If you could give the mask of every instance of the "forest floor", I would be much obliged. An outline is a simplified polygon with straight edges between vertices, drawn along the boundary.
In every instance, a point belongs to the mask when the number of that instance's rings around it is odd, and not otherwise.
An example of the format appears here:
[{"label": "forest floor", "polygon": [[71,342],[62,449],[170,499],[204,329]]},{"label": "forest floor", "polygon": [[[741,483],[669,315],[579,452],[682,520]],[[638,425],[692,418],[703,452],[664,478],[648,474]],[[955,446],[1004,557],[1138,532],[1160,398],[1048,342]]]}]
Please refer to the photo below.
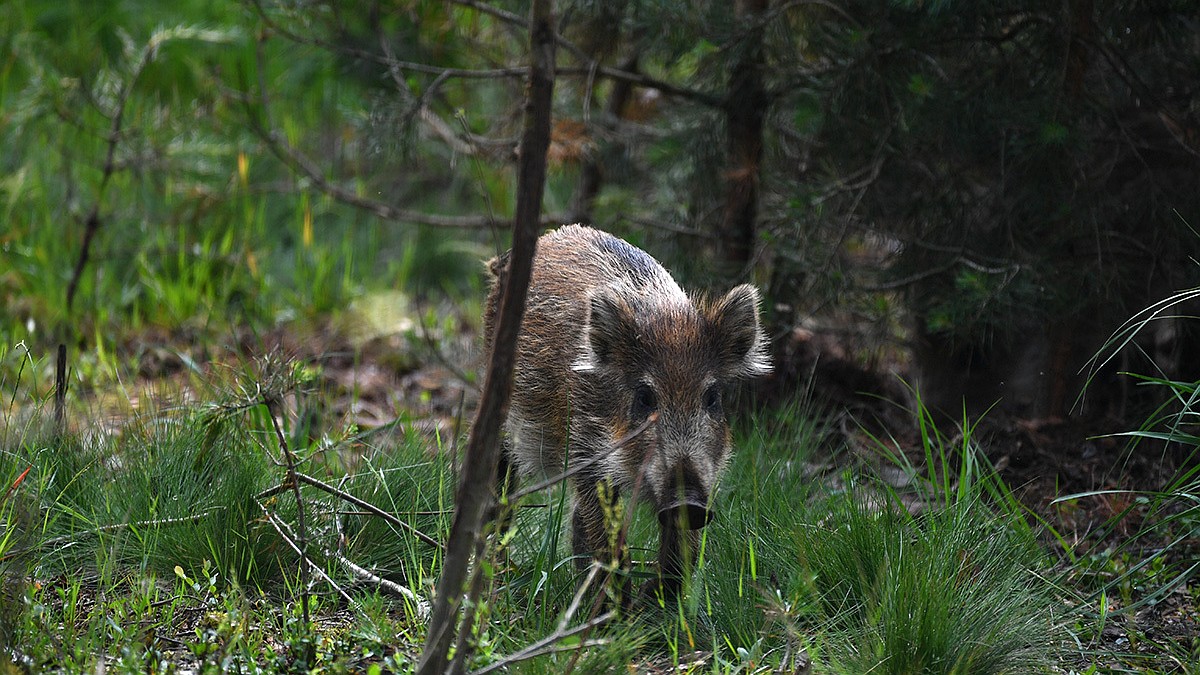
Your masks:
[{"label": "forest floor", "polygon": [[[1103,602],[1112,617],[1099,632],[1098,641],[1080,650],[1094,655],[1115,673],[1147,660],[1177,665],[1162,672],[1197,672],[1174,655],[1198,653],[1200,640],[1200,586],[1194,578],[1165,591],[1137,568],[1151,553],[1170,547],[1174,570],[1190,566],[1181,556],[1198,556],[1200,541],[1193,531],[1171,546],[1172,529],[1145,527],[1155,519],[1171,518],[1171,510],[1154,510],[1152,501],[1138,496],[1158,492],[1185,468],[1172,449],[1145,443],[1133,453],[1117,434],[1137,426],[1119,420],[1021,419],[992,412],[972,432],[975,441],[1034,519],[1042,524],[1045,548],[1060,559],[1063,570],[1082,588],[1119,588],[1084,601]],[[421,432],[444,440],[465,437],[478,393],[479,350],[476,335],[432,335],[421,331],[354,339],[333,328],[300,335],[285,331],[267,335],[245,335],[224,346],[167,335],[144,334],[122,348],[137,356],[137,373],[118,396],[101,392],[80,393],[91,414],[78,417],[76,425],[103,423],[118,428],[124,415],[144,405],[161,406],[165,398],[187,402],[196,397],[189,383],[227,364],[244,361],[262,352],[265,345],[320,372],[311,396],[322,406],[321,417],[331,423],[375,429],[403,415]],[[878,392],[898,392],[894,376],[865,371],[846,363],[834,363],[843,372],[835,379],[816,377],[810,382],[789,385],[809,396],[828,417],[832,444],[851,449],[833,461],[843,464],[864,462],[854,448],[868,446],[864,435],[889,438],[899,448],[919,460],[921,440],[912,416]],[[1126,578],[1114,587],[1104,584]]]},{"label": "forest floor", "polygon": [[[1140,663],[1173,662],[1180,672],[1200,672],[1200,664],[1173,656],[1179,653],[1200,654],[1200,580],[1194,575],[1178,584],[1139,575],[1142,564],[1162,554],[1156,565],[1193,572],[1200,563],[1200,531],[1160,526],[1186,509],[1193,509],[1200,495],[1185,494],[1165,507],[1154,498],[1172,489],[1182,475],[1194,475],[1198,465],[1194,447],[1140,438],[1135,445],[1129,435],[1145,422],[1134,415],[1125,420],[1113,416],[1022,418],[994,409],[973,420],[969,435],[1033,519],[1040,523],[1044,548],[1060,558],[1059,568],[1080,587],[1099,588],[1117,579],[1118,597],[1102,597],[1116,615],[1102,630],[1093,651],[1113,656],[1097,659],[1118,670],[1127,667],[1141,673]],[[870,448],[871,437],[888,439],[919,466],[923,444],[914,413],[903,404],[913,396],[904,383],[904,367],[890,364],[871,370],[837,357],[829,359],[801,348],[787,351],[800,354],[800,363],[790,364],[791,372],[811,372],[811,395],[835,416],[849,416],[855,423],[838,425],[846,447]],[[1100,603],[1098,590],[1086,601]]]}]

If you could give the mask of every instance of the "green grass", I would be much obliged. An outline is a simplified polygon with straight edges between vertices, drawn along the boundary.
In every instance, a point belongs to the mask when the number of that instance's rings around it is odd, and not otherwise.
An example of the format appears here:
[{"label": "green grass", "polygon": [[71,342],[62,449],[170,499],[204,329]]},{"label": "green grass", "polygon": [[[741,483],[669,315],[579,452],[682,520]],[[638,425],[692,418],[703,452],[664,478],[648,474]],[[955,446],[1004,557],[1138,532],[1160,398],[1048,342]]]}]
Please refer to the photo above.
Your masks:
[{"label": "green grass", "polygon": [[[781,432],[752,438],[730,475],[727,496],[741,506],[727,527],[718,526],[703,588],[714,633],[738,653],[762,653],[782,660],[804,647],[814,661],[814,672],[947,673],[1035,672],[1048,664],[1055,648],[1055,607],[1049,588],[1037,575],[1049,562],[1038,550],[1028,528],[974,496],[949,501],[941,490],[923,495],[926,508],[913,516],[893,490],[874,480],[844,476],[837,483],[850,487],[832,491],[804,474],[806,456],[821,438],[820,430],[803,422],[811,417],[803,408],[783,411],[793,423]],[[952,448],[931,448],[932,457],[944,458]],[[994,475],[981,470],[978,481],[997,481]]]},{"label": "green grass", "polygon": [[817,605],[817,623],[827,626],[825,647],[836,672],[923,673],[982,673],[1035,672],[1046,665],[1054,648],[1055,604],[1044,581],[1036,575],[1044,564],[1029,540],[1017,536],[1007,524],[992,517],[982,505],[965,505],[919,517],[911,517],[896,503],[887,503],[884,511],[843,496],[826,504],[827,514],[822,526],[804,529],[798,542],[804,569],[810,578],[809,601]]},{"label": "green grass", "polygon": [[[267,359],[213,384],[200,395],[212,403],[145,412],[128,420],[115,435],[54,436],[35,403],[9,398],[0,436],[0,478],[8,488],[0,502],[0,566],[7,600],[0,616],[0,635],[26,665],[92,671],[101,657],[120,673],[189,663],[211,669],[357,671],[371,666],[402,671],[411,668],[424,636],[423,611],[442,563],[439,549],[328,491],[302,486],[309,556],[336,587],[313,574],[306,594],[298,558],[283,536],[299,541],[298,514],[291,490],[269,491],[287,477],[277,434],[286,438],[299,470],[388,513],[440,541],[448,533],[455,481],[444,440],[397,426],[373,431],[295,428],[285,412],[278,433],[265,402],[304,388],[312,373]],[[1158,673],[1193,656],[1185,644],[1169,647],[1165,656],[1105,653],[1094,641],[1155,584],[1166,590],[1184,569],[1124,555],[1078,561],[1064,571],[1038,543],[1037,528],[977,451],[971,425],[953,434],[925,419],[922,463],[901,463],[915,477],[902,492],[864,472],[827,470],[831,436],[808,406],[799,403],[746,420],[717,498],[718,517],[703,533],[701,560],[679,603],[635,605],[632,612],[513,666],[518,673],[599,672],[628,665],[724,673],[809,667],[813,673],[1063,673],[1091,662],[1091,672],[1120,672],[1114,661]],[[568,552],[569,495],[556,489],[525,499],[502,556],[486,552],[472,668],[498,664],[561,629],[580,625],[607,609],[594,586],[573,602],[584,577]],[[635,562],[652,560],[657,530],[652,514],[637,508],[629,540]],[[389,595],[349,571],[338,556],[413,592],[409,600]],[[1162,521],[1181,535],[1194,530],[1193,512],[1186,507]],[[1192,487],[1186,478],[1171,494],[1186,505]],[[313,618],[305,624],[300,607],[305,595]]]},{"label": "green grass", "polygon": [[[209,390],[214,405],[144,413],[115,436],[54,439],[34,415],[21,425],[10,415],[4,427],[0,478],[31,471],[4,502],[7,589],[18,599],[4,618],[8,638],[25,664],[87,671],[104,654],[109,667],[126,673],[165,663],[199,663],[215,669],[315,668],[337,673],[369,666],[409,669],[424,637],[419,602],[387,596],[348,572],[334,553],[428,600],[441,564],[439,549],[325,491],[303,486],[309,555],[339,588],[317,579],[307,593],[314,623],[305,625],[299,610],[303,589],[298,557],[265,516],[267,512],[297,541],[297,509],[292,491],[263,492],[284,480],[277,435],[263,400],[306,382],[301,370],[267,362]],[[704,672],[742,672],[761,667],[792,668],[809,661],[815,673],[889,672],[999,673],[1047,670],[1055,652],[1059,614],[1039,573],[1048,564],[1025,529],[978,498],[949,500],[914,517],[882,485],[865,478],[831,481],[811,464],[827,435],[807,408],[800,404],[750,420],[718,497],[719,518],[705,530],[698,569],[682,602],[639,606],[629,615],[570,639],[559,650],[520,662],[516,672],[603,671],[637,663]],[[570,511],[563,490],[528,497],[503,557],[486,556],[473,667],[497,663],[564,627],[578,626],[606,608],[593,588],[567,617],[582,577],[570,555],[564,521]],[[284,424],[300,470],[390,513],[439,540],[448,532],[455,479],[438,440],[415,434],[348,433],[309,441]],[[657,533],[652,515],[639,508],[630,539],[635,561],[651,559]],[[56,638],[51,626],[73,627]]]},{"label": "green grass", "polygon": [[[440,541],[448,533],[455,480],[446,452],[451,439],[423,436],[402,423],[367,433],[304,414],[299,426],[290,411],[316,405],[312,370],[266,358],[196,389],[202,404],[146,410],[125,420],[117,432],[55,435],[40,403],[15,394],[30,389],[11,379],[0,426],[0,479],[7,488],[0,503],[0,570],[7,601],[0,616],[0,634],[27,665],[92,671],[103,654],[109,667],[129,672],[168,663],[251,670],[316,668],[324,672],[411,668],[423,639],[422,611],[441,567],[440,549],[327,491],[302,486],[309,556],[333,584],[313,573],[307,594],[297,556],[283,536],[299,541],[298,514],[291,490],[269,491],[287,478],[278,437],[284,437],[300,471],[371,504]],[[1076,664],[1123,662],[1153,673],[1193,658],[1195,646],[1169,645],[1165,656],[1107,653],[1097,641],[1105,625],[1128,625],[1126,613],[1150,601],[1155,584],[1167,592],[1185,577],[1162,556],[1077,559],[1065,572],[1037,542],[1039,529],[980,454],[970,422],[952,434],[918,408],[923,457],[890,456],[912,479],[902,492],[862,471],[829,472],[827,466],[847,464],[814,411],[801,402],[745,420],[717,499],[718,518],[703,533],[701,558],[683,600],[663,606],[637,605],[631,614],[567,640],[556,650],[520,662],[515,672],[604,671],[631,663],[696,672],[748,672],[760,668],[793,670],[807,663],[814,673],[991,673],[1066,672]],[[568,550],[569,495],[557,489],[525,499],[503,555],[485,553],[473,668],[497,664],[558,630],[580,625],[606,609],[593,587],[569,616],[582,576]],[[1192,476],[1184,476],[1168,494],[1179,504],[1160,522],[1182,537],[1195,530]],[[629,539],[635,561],[648,563],[654,554],[657,526],[646,508],[638,508]],[[414,593],[408,600],[387,594],[347,570],[342,558]],[[313,620],[303,622],[300,599],[307,595]],[[290,400],[274,419],[266,403]],[[41,369],[33,363],[16,371],[24,379]],[[878,439],[878,451],[886,456],[894,442]],[[4,356],[30,360],[18,350]]]},{"label": "green grass", "polygon": [[[114,660],[110,666],[134,671],[152,661],[217,657],[206,644],[238,663],[278,665],[284,660],[325,658],[352,643],[300,653],[278,641],[291,634],[312,642],[317,635],[300,621],[293,599],[300,595],[297,556],[266,516],[274,516],[291,539],[296,539],[297,509],[290,492],[263,494],[283,479],[277,437],[265,404],[232,384],[223,384],[223,400],[205,407],[149,411],[126,421],[118,435],[80,437],[51,435],[36,411],[22,421],[11,407],[0,429],[0,478],[15,486],[0,503],[0,562],[6,599],[0,634],[26,664],[91,670],[103,654]],[[410,534],[369,521],[326,492],[304,490],[309,556],[344,585],[351,581],[328,552],[338,550],[376,574],[425,592],[438,559],[434,547],[414,541]],[[364,468],[342,477],[342,489],[442,538],[449,519],[447,469],[411,431],[401,448],[377,449],[358,436],[347,437]],[[298,469],[322,477],[336,467],[321,444],[296,449]],[[270,386],[293,387],[292,376],[256,379],[268,388],[261,396],[283,394]],[[323,616],[322,604],[340,605],[323,591],[312,597],[313,615]],[[199,611],[214,625],[191,629]],[[127,649],[138,653],[132,661],[125,660]],[[72,627],[56,636],[55,625]],[[261,376],[261,369],[242,376]]]},{"label": "green grass", "polygon": [[[60,342],[68,345],[73,387],[111,389],[115,370],[139,366],[115,359],[138,359],[146,341],[182,347],[258,339],[285,324],[301,335],[319,331],[362,295],[385,290],[464,297],[481,296],[482,260],[491,255],[492,235],[484,231],[472,236],[380,220],[329,199],[274,158],[248,123],[266,114],[250,97],[259,76],[283,89],[272,92],[269,125],[305,153],[342,166],[338,180],[372,196],[398,188],[407,193],[406,207],[450,214],[472,209],[472,200],[453,200],[396,178],[410,176],[409,154],[376,152],[369,161],[350,153],[327,155],[329,146],[358,148],[376,144],[379,131],[367,112],[379,106],[377,85],[346,80],[346,65],[326,49],[296,49],[284,40],[259,43],[245,3],[180,2],[164,13],[157,3],[123,0],[109,3],[29,2],[0,18],[0,137],[7,150],[0,166],[0,346],[25,345],[40,365],[39,382],[51,381],[49,356]],[[98,224],[71,308],[65,299],[93,212]],[[488,169],[479,175],[507,190],[506,172]],[[15,371],[3,370],[0,379],[15,379]],[[111,173],[105,170],[113,138]]]}]

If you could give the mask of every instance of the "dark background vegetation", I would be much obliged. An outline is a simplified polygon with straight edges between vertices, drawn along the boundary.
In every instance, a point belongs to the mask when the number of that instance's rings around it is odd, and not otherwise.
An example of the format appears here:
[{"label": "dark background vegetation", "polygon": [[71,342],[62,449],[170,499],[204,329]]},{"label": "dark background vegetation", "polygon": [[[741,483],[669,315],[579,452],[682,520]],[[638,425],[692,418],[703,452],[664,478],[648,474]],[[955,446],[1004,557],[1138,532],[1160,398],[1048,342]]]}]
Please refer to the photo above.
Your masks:
[{"label": "dark background vegetation", "polygon": [[[717,291],[747,280],[762,287],[778,372],[755,391],[760,406],[783,406],[803,392],[836,410],[852,409],[867,428],[920,399],[939,422],[988,413],[1002,448],[987,453],[1030,490],[1040,514],[1059,492],[1111,487],[1161,489],[1194,466],[1191,443],[1163,443],[1123,457],[1124,443],[1089,438],[1191,410],[1186,388],[1137,386],[1147,377],[1183,385],[1200,380],[1200,332],[1195,295],[1174,293],[1200,285],[1200,11],[1191,0],[810,1],[582,1],[557,3],[558,47],[543,224],[585,222],[620,235],[658,256],[686,287]],[[328,369],[321,381],[338,413],[366,427],[409,416],[447,436],[475,399],[484,260],[509,246],[528,61],[527,2],[355,0],[349,2],[16,0],[0,16],[0,392],[34,403],[55,393],[55,350],[66,346],[68,424],[78,431],[139,408],[139,387],[177,389],[186,377],[277,349]],[[919,447],[910,430],[889,429],[899,446]],[[298,419],[317,419],[300,401]]]},{"label": "dark background vegetation", "polygon": [[[1114,414],[1129,403],[1110,372],[1099,377],[1092,405],[1076,406],[1083,367],[1125,319],[1171,292],[1196,285],[1197,159],[1197,24],[1188,2],[747,2],[730,3],[577,2],[559,6],[560,50],[545,221],[586,221],[628,237],[667,260],[688,285],[714,288],[749,279],[767,288],[774,341],[784,354],[797,332],[829,334],[854,366],[898,365],[922,386],[927,401],[955,415],[964,400],[976,412],[995,404],[1026,417]],[[0,246],[1,336],[43,355],[58,342],[127,356],[128,338],[156,328],[170,335],[224,334],[229,324],[256,332],[327,317],[365,293],[384,288],[460,301],[480,295],[480,259],[502,248],[512,211],[515,152],[523,88],[524,7],[441,2],[259,3],[22,3],[12,4],[4,19],[4,232]],[[1145,341],[1151,362],[1127,367],[1195,379],[1196,330],[1163,321]],[[785,362],[780,387],[792,388],[803,370]]]}]

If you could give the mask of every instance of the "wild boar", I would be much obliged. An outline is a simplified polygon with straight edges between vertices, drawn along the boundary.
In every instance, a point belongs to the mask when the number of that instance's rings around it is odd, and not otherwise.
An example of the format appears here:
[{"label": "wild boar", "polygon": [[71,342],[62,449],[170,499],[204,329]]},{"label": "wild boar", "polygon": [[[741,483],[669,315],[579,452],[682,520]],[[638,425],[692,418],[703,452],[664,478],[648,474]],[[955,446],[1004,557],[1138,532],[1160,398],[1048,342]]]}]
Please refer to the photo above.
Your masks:
[{"label": "wild boar", "polygon": [[[524,318],[518,338],[513,389],[500,474],[512,489],[514,475],[558,475],[570,466],[587,466],[573,476],[573,549],[584,566],[589,556],[612,560],[612,548],[599,486],[606,482],[606,498],[637,493],[656,509],[661,529],[659,564],[661,587],[671,594],[679,589],[687,565],[695,559],[699,530],[712,520],[711,495],[731,453],[730,433],[722,396],[730,382],[771,372],[766,338],[759,321],[759,293],[752,285],[739,285],[718,299],[689,296],[652,256],[620,239],[586,226],[569,225],[544,235],[538,240]],[[494,279],[485,314],[486,341],[489,352],[508,258],[507,253],[489,262]]]}]

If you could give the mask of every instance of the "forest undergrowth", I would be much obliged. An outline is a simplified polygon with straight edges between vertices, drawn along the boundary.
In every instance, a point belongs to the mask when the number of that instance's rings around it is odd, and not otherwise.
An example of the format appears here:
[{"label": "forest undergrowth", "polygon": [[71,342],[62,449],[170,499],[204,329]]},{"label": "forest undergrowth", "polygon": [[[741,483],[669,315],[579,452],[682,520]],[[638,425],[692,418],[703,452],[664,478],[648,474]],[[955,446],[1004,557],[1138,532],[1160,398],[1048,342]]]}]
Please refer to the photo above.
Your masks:
[{"label": "forest undergrowth", "polygon": [[[480,559],[485,598],[477,610],[472,671],[602,672],[629,667],[648,671],[841,673],[1191,672],[1197,656],[1196,624],[1194,476],[1184,474],[1162,492],[1105,490],[1061,498],[1044,510],[1023,503],[990,463],[983,426],[970,419],[948,424],[917,405],[907,430],[884,436],[859,427],[857,448],[833,431],[828,413],[804,398],[752,414],[738,425],[737,454],[716,498],[717,520],[703,531],[701,561],[682,601],[610,611],[605,569],[579,573],[566,543],[567,496],[558,488],[524,498],[509,531],[493,535]],[[419,424],[411,411],[390,424],[362,428],[334,411],[330,374],[316,364],[273,357],[192,377],[187,403],[148,400],[117,424],[56,431],[48,400],[18,399],[36,365],[9,382],[0,452],[3,530],[0,543],[5,599],[0,628],[12,668],[80,672],[102,667],[118,670],[404,672],[414,668],[452,514],[460,425]],[[653,575],[653,517],[635,508],[628,531],[636,584]],[[1063,527],[1098,499],[1119,510],[1084,536]]]}]

